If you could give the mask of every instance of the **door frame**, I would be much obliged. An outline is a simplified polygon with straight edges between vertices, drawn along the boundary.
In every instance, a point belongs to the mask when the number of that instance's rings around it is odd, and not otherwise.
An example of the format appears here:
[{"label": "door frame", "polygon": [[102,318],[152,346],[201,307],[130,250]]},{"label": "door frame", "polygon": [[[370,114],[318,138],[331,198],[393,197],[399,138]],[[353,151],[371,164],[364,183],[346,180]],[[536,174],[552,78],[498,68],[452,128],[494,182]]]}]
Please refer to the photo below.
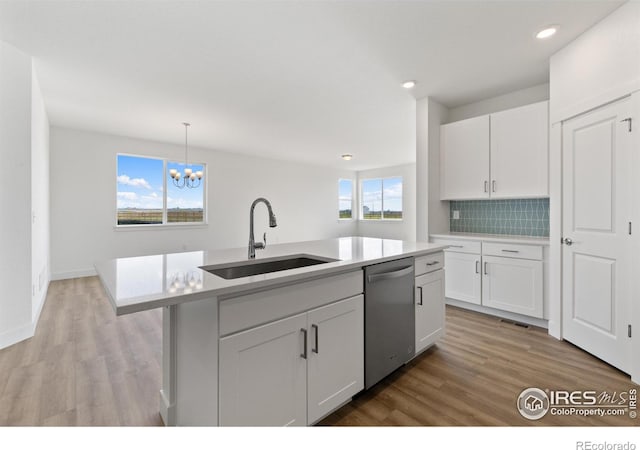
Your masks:
[{"label": "door frame", "polygon": [[[560,121],[549,124],[549,174],[550,216],[549,291],[550,297],[548,331],[549,335],[561,340],[563,339],[562,319],[562,283],[563,279],[562,266],[562,217],[563,209],[562,201],[563,161],[562,134],[563,122],[577,116],[565,117]],[[631,344],[631,351],[634,356],[640,353],[640,278],[635,276],[631,290],[632,297],[631,306],[631,320],[633,331],[633,336]],[[632,236],[633,255],[632,266],[635,270],[640,269],[640,182],[635,182],[632,191],[634,209],[631,214],[635,232]],[[632,180],[635,174],[640,174],[640,132],[635,132],[632,138],[634,143],[632,153]],[[634,129],[640,131],[640,91],[630,92],[634,120],[633,125]],[[640,358],[633,358],[630,373],[633,382],[640,384]],[[589,110],[583,111],[580,115],[614,102],[626,97],[626,95]]]}]

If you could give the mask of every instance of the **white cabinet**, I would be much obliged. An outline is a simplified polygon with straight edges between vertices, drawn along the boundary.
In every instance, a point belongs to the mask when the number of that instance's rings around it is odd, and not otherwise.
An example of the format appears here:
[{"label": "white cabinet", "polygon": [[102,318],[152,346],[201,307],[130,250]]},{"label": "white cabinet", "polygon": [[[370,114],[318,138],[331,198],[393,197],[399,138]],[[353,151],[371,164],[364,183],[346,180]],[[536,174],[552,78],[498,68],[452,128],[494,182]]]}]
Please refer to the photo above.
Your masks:
[{"label": "white cabinet", "polygon": [[441,200],[448,200],[548,197],[548,101],[537,103],[492,114],[443,125],[441,127],[440,160]]},{"label": "white cabinet", "polygon": [[548,102],[546,101],[491,114],[491,162],[490,166],[491,184],[491,199],[548,196]]},{"label": "white cabinet", "polygon": [[444,331],[445,319],[445,305],[444,301],[445,293],[445,279],[444,270],[440,269],[433,272],[418,276],[415,280],[415,332],[416,336],[415,341],[415,352],[417,354],[434,344],[442,335]]},{"label": "white cabinet", "polygon": [[534,260],[491,256],[483,256],[482,305],[538,318],[543,318],[543,262]]},{"label": "white cabinet", "polygon": [[347,401],[364,387],[364,304],[362,295],[308,312],[308,329],[309,335],[307,368],[308,366],[308,423],[313,424]]},{"label": "white cabinet", "polygon": [[448,124],[442,125],[440,135],[440,161],[441,199],[482,199],[489,198],[489,156],[490,152],[489,125],[489,116],[482,116]]},{"label": "white cabinet", "polygon": [[360,295],[226,337],[220,340],[219,422],[220,426],[262,426],[307,425],[315,422],[349,399],[364,387],[364,333],[363,296]]},{"label": "white cabinet", "polygon": [[445,251],[445,267],[446,271],[445,284],[445,297],[480,305],[482,296],[480,267],[481,259],[480,254],[461,253],[454,251]]},{"label": "white cabinet", "polygon": [[306,392],[307,378],[306,360],[302,358],[304,340],[302,330],[307,328],[307,314],[301,314],[220,339],[219,348],[220,355],[219,374],[219,425],[224,426],[277,426],[294,425],[303,426],[307,424]]},{"label": "white cabinet", "polygon": [[487,307],[536,318],[544,318],[544,253],[542,245],[522,244],[513,241],[501,242],[493,240],[489,242],[461,239],[433,238],[432,242],[450,246],[445,252],[445,295],[447,299],[470,303],[469,308],[489,313],[494,311],[481,309]]}]

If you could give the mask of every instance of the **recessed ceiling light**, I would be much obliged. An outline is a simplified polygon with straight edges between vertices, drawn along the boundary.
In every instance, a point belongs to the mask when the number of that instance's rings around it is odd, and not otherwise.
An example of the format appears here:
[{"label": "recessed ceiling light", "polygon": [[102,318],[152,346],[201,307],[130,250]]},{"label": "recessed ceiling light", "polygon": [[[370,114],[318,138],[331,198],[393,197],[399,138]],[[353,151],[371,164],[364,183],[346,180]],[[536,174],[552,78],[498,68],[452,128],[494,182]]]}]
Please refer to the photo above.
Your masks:
[{"label": "recessed ceiling light", "polygon": [[353,155],[351,154],[344,154],[341,156],[343,160],[348,161],[350,161],[353,157]]},{"label": "recessed ceiling light", "polygon": [[413,88],[416,84],[417,83],[413,80],[408,80],[404,82],[403,81],[402,85],[405,89],[409,89]]},{"label": "recessed ceiling light", "polygon": [[550,37],[554,35],[557,31],[558,27],[554,25],[555,26],[549,26],[540,31],[536,34],[536,38],[541,39],[545,39]]}]

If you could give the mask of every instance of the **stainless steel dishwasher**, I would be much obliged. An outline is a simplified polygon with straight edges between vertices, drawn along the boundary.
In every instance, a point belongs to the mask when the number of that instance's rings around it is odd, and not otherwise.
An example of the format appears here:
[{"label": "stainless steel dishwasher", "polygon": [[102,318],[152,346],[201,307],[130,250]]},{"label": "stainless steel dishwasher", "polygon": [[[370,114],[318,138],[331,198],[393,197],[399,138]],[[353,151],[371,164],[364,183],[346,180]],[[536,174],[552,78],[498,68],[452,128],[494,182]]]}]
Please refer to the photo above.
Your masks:
[{"label": "stainless steel dishwasher", "polygon": [[405,258],[364,267],[365,288],[365,389],[369,388],[411,359],[415,353],[414,345],[415,341],[414,270],[414,258]]}]

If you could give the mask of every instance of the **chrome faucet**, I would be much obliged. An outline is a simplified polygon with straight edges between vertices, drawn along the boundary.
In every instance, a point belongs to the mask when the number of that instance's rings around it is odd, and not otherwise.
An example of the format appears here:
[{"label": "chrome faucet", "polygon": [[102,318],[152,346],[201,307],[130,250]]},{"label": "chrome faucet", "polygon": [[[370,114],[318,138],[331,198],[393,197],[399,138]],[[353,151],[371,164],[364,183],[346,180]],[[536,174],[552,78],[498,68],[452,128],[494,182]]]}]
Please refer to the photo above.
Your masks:
[{"label": "chrome faucet", "polygon": [[263,198],[258,198],[254,200],[250,208],[250,232],[249,236],[248,257],[250,259],[255,259],[255,249],[262,249],[266,248],[266,232],[264,233],[263,238],[264,242],[255,242],[254,235],[254,210],[256,205],[261,202],[265,204],[268,209],[269,217],[269,227],[273,228],[277,226],[275,214],[274,214],[270,203],[267,199]]}]

